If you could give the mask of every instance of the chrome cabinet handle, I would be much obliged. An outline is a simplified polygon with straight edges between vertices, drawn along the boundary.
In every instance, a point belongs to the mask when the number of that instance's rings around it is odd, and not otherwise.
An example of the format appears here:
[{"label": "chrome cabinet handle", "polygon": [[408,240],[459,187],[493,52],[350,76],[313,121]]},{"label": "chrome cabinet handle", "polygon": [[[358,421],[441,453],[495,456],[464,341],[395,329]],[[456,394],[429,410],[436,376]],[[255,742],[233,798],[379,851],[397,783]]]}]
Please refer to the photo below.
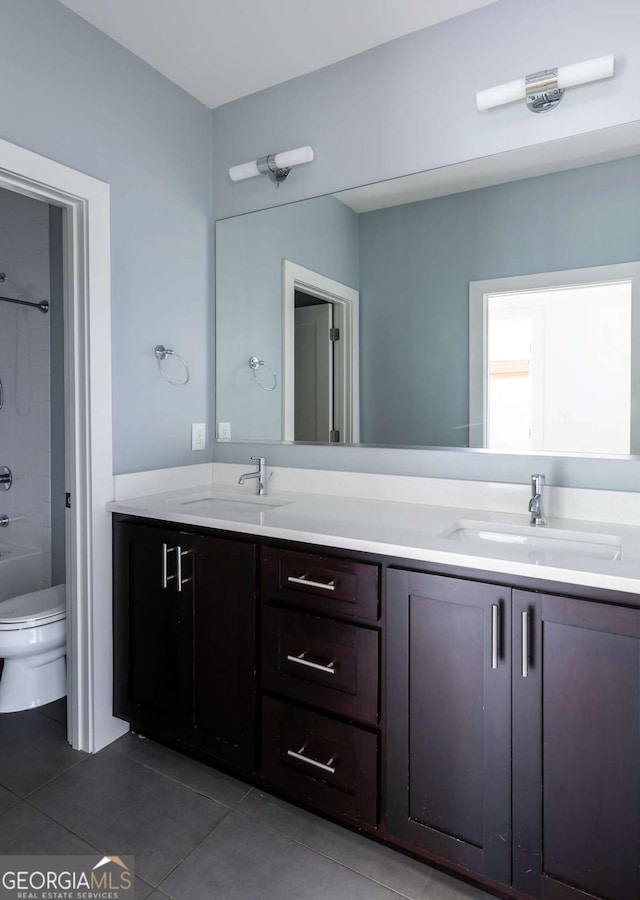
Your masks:
[{"label": "chrome cabinet handle", "polygon": [[182,576],[182,557],[188,555],[190,551],[183,551],[181,547],[179,546],[175,548],[176,556],[177,584],[177,592],[182,592],[182,586],[188,583],[192,580],[191,577],[183,579]]},{"label": "chrome cabinet handle", "polygon": [[168,548],[168,544],[164,543],[162,545],[162,588],[166,589],[168,585],[168,581],[172,580],[177,576],[173,575],[168,575],[168,554],[174,551],[175,548]]},{"label": "chrome cabinet handle", "polygon": [[289,576],[287,580],[288,582],[322,589],[330,591],[335,591],[336,588],[334,579],[328,582],[320,582],[308,579],[307,574],[303,575],[298,577]]},{"label": "chrome cabinet handle", "polygon": [[499,637],[499,604],[492,604],[491,609],[491,669],[498,669]]},{"label": "chrome cabinet handle", "polygon": [[521,621],[522,625],[521,644],[521,674],[524,679],[529,676],[529,659],[530,633],[529,629],[530,619],[528,610],[523,610]]},{"label": "chrome cabinet handle", "polygon": [[332,675],[336,675],[335,664],[333,661],[327,665],[323,665],[304,658],[306,654],[306,651],[297,656],[291,654],[287,655],[286,660],[293,663],[304,666]]},{"label": "chrome cabinet handle", "polygon": [[288,750],[286,755],[292,758],[305,763],[328,773],[335,774],[336,770],[335,766],[331,765],[334,761],[334,756],[325,764],[304,755],[302,751],[306,750],[306,746],[302,746],[299,751]]}]

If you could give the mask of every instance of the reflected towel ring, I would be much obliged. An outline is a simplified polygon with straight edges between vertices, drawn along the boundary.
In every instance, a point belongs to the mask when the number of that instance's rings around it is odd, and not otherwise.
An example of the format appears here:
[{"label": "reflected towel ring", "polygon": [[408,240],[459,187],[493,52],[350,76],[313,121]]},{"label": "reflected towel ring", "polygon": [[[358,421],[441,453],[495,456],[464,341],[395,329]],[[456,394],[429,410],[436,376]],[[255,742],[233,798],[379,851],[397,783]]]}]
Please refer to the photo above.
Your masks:
[{"label": "reflected towel ring", "polygon": [[[160,373],[167,382],[173,386],[180,387],[184,386],[190,381],[190,374],[188,365],[182,357],[172,349],[166,348],[162,345],[156,345],[154,352]],[[163,368],[162,363],[166,360],[168,356],[173,356],[183,365],[185,372],[185,377],[183,381],[179,382],[173,381],[166,373]]]},{"label": "reflected towel ring", "polygon": [[[270,365],[254,356],[249,359],[249,365],[251,369],[255,380],[259,387],[265,391],[270,392],[274,391],[277,386],[277,377]],[[261,366],[267,368],[270,372],[273,379],[273,385],[270,387],[264,385],[258,377],[258,371]]]}]

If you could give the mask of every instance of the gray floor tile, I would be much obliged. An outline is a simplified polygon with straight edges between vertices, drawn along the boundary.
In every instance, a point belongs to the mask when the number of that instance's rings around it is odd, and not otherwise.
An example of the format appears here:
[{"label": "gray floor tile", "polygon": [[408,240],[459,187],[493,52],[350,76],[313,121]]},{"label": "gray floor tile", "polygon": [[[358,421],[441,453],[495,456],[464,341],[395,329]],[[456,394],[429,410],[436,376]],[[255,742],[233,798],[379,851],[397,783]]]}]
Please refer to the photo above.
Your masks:
[{"label": "gray floor tile", "polygon": [[154,887],[136,876],[135,881],[135,900],[145,900],[150,897],[158,897]]},{"label": "gray floor tile", "polygon": [[21,801],[0,816],[0,845],[3,854],[45,854],[96,854],[96,849],[25,802]]},{"label": "gray floor tile", "polygon": [[209,832],[229,809],[130,759],[122,754],[106,749],[60,777],[31,797],[30,802],[96,846],[104,853],[135,856],[136,873],[146,881],[156,886]]},{"label": "gray floor tile", "polygon": [[307,846],[369,878],[413,900],[421,900],[432,870],[426,865],[368,839],[276,798],[254,791],[236,809],[265,826]]},{"label": "gray floor tile", "polygon": [[67,724],[67,699],[65,697],[61,699],[37,708],[37,712],[65,725]]},{"label": "gray floor tile", "polygon": [[434,869],[430,871],[431,875],[423,894],[421,900],[494,900],[493,896],[480,889]]},{"label": "gray floor tile", "polygon": [[85,758],[87,754],[73,750],[66,740],[66,726],[34,710],[0,715],[0,746],[1,750],[0,783],[21,797],[25,797]]},{"label": "gray floor tile", "polygon": [[20,798],[12,792],[0,786],[0,814],[18,802]]},{"label": "gray floor tile", "polygon": [[141,739],[130,733],[121,738],[113,745],[113,749],[168,776],[202,794],[227,806],[234,807],[251,791],[250,786],[210,767],[148,739]]},{"label": "gray floor tile", "polygon": [[195,851],[161,885],[161,890],[176,900],[194,900],[201,897],[210,900],[281,900],[288,898],[303,900],[398,900],[398,895],[327,858],[261,826],[255,822],[232,811]]}]

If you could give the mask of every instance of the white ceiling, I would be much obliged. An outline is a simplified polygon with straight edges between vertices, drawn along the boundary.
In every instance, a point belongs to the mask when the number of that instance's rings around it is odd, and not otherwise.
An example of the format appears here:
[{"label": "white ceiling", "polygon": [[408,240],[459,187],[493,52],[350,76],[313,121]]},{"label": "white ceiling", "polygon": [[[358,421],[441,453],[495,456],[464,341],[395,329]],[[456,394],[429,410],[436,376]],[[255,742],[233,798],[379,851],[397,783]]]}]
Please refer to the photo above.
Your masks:
[{"label": "white ceiling", "polygon": [[314,0],[152,0],[59,0],[65,5],[211,108],[325,66],[401,36],[492,3],[497,0]]}]

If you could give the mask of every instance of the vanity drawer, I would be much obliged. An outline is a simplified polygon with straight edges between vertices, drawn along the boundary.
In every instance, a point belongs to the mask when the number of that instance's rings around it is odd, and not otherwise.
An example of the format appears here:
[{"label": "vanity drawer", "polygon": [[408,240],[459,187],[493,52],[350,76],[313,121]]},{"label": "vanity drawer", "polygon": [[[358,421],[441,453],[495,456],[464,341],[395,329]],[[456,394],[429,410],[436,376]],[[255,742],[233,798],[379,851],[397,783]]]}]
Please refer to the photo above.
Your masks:
[{"label": "vanity drawer", "polygon": [[318,714],[308,712],[286,703],[263,698],[263,772],[266,783],[286,795],[326,813],[342,816],[358,824],[375,827],[377,823],[378,736],[357,727],[340,723]]},{"label": "vanity drawer", "polygon": [[368,628],[336,622],[319,617],[275,607],[265,607],[263,611],[262,634],[262,686],[264,690],[272,691],[346,717],[376,725],[379,718],[379,632]]},{"label": "vanity drawer", "polygon": [[352,560],[268,547],[262,549],[262,595],[265,600],[280,600],[321,613],[375,620],[379,619],[379,568],[376,564],[356,562]]}]

